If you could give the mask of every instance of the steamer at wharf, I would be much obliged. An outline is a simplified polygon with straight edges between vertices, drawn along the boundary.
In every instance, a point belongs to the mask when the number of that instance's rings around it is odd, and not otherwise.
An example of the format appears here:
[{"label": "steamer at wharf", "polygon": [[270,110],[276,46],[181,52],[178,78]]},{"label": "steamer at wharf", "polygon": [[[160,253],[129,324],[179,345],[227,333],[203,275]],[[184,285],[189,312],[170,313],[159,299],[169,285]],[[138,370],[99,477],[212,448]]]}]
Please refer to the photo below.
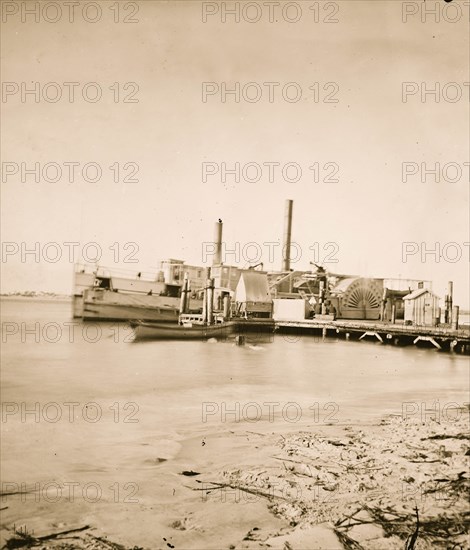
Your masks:
[{"label": "steamer at wharf", "polygon": [[[275,331],[298,336],[310,335],[358,340],[373,340],[383,344],[427,346],[438,350],[470,354],[470,325],[462,323],[458,305],[453,304],[453,284],[450,280],[442,309],[439,297],[433,293],[431,280],[371,278],[329,272],[323,267],[310,262],[313,268],[308,271],[291,270],[291,247],[293,200],[286,200],[284,226],[284,255],[280,271],[264,272],[262,262],[244,269],[222,263],[222,220],[216,221],[213,245],[213,260],[211,268],[189,265],[180,260],[170,259],[162,261],[156,275],[137,274],[133,276],[112,274],[109,270],[95,266],[76,266],[74,282],[73,315],[86,321],[101,320],[181,324],[189,318],[198,319],[197,324],[207,326],[215,322],[229,323],[234,333]],[[204,330],[208,334],[214,331]]]}]

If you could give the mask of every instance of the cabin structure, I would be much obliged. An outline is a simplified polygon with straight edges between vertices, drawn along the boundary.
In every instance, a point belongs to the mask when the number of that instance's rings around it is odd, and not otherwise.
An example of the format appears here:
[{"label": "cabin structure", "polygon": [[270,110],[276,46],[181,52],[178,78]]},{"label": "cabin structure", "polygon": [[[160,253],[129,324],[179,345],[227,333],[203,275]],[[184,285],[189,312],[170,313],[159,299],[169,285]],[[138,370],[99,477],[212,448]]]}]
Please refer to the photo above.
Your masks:
[{"label": "cabin structure", "polygon": [[404,320],[404,303],[403,298],[411,292],[411,289],[403,290],[395,290],[387,288],[384,288],[382,302],[382,309],[381,320],[387,322],[395,323],[395,320]]},{"label": "cabin structure", "polygon": [[439,297],[432,293],[429,289],[422,288],[415,290],[403,297],[404,305],[404,322],[408,325],[434,326],[439,324],[440,311],[439,304]]},{"label": "cabin structure", "polygon": [[178,296],[186,273],[188,274],[189,284],[191,291],[193,292],[204,288],[206,283],[206,269],[201,266],[197,266],[186,264],[184,261],[175,259],[168,259],[161,262],[160,269],[160,274],[159,278],[164,281],[167,286],[174,289],[173,295]]}]

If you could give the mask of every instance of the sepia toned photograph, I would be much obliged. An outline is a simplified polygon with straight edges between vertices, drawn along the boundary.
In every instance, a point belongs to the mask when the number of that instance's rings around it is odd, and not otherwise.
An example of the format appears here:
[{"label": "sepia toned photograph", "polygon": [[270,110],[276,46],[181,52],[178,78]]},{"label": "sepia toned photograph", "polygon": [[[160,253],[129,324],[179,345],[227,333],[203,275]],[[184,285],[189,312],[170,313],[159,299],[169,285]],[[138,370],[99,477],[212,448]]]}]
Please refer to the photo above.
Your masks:
[{"label": "sepia toned photograph", "polygon": [[0,288],[1,352],[0,549],[13,550],[470,550],[470,3],[460,0],[1,0],[0,65],[1,273]]}]

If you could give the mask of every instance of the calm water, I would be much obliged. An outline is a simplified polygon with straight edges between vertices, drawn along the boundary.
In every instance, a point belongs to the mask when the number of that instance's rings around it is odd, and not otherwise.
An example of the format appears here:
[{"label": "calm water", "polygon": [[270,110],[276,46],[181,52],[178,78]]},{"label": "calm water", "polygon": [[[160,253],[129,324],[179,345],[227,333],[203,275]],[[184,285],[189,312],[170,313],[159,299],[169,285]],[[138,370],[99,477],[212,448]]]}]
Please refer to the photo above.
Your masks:
[{"label": "calm water", "polygon": [[[372,421],[389,412],[400,414],[403,402],[408,401],[430,405],[438,399],[441,407],[450,401],[461,403],[468,401],[469,357],[440,353],[430,349],[399,348],[367,342],[350,342],[303,337],[298,340],[277,335],[265,342],[256,341],[239,348],[231,342],[131,342],[127,326],[108,323],[69,326],[71,305],[64,302],[4,299],[2,303],[2,382],[3,480],[30,483],[47,480],[73,480],[83,483],[93,478],[110,484],[138,478],[142,499],[150,507],[156,486],[163,488],[173,474],[170,462],[178,460],[183,444],[192,438],[203,443],[210,436],[246,430],[255,432],[315,428],[315,424],[331,420],[343,423]],[[37,327],[39,334],[26,332]],[[36,414],[25,414],[35,408]]]}]

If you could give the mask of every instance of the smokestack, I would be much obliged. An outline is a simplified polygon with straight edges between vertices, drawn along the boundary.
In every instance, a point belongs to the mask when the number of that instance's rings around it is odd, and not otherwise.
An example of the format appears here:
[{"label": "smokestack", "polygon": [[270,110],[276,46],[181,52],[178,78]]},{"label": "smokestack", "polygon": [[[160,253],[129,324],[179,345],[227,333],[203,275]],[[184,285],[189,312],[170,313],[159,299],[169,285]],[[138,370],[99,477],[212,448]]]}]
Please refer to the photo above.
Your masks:
[{"label": "smokestack", "polygon": [[215,247],[215,251],[213,259],[213,265],[220,265],[222,262],[222,232],[223,224],[221,220],[217,221],[215,225],[214,240]]},{"label": "smokestack", "polygon": [[284,225],[284,244],[282,253],[283,253],[282,271],[290,271],[291,247],[291,240],[292,220],[293,204],[293,200],[286,200],[285,216]]}]

